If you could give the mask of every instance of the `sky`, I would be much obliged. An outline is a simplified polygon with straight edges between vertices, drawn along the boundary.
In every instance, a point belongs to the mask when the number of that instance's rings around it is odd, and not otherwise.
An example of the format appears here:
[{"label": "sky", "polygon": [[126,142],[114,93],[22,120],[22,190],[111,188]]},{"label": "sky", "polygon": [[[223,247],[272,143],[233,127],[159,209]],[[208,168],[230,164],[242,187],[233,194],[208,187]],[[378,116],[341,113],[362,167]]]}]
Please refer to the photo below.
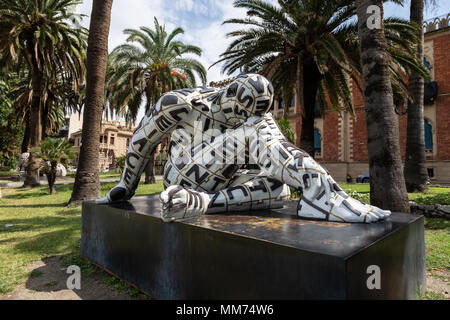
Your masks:
[{"label": "sky", "polygon": [[[184,29],[185,33],[177,38],[187,44],[199,46],[202,50],[202,56],[198,59],[208,70],[207,83],[224,79],[229,76],[221,73],[221,66],[217,65],[208,69],[213,63],[219,59],[220,54],[224,52],[231,40],[227,38],[226,34],[238,27],[230,24],[222,25],[223,21],[232,18],[245,18],[245,9],[233,8],[233,0],[113,0],[109,38],[109,52],[117,46],[125,42],[126,36],[122,31],[127,28],[137,29],[141,26],[154,27],[154,17],[156,17],[161,25],[165,25],[168,32],[172,31],[176,26]],[[409,6],[410,0],[406,0],[403,7],[392,3],[385,4],[384,11],[386,17],[394,16],[409,19]],[[424,20],[445,14],[450,13],[450,0],[436,0],[436,7],[425,8]],[[83,4],[77,6],[77,12],[87,15],[82,21],[82,25],[88,28],[92,4],[92,0],[84,0]],[[276,4],[277,0],[266,0]],[[138,121],[143,114],[141,110]]]}]

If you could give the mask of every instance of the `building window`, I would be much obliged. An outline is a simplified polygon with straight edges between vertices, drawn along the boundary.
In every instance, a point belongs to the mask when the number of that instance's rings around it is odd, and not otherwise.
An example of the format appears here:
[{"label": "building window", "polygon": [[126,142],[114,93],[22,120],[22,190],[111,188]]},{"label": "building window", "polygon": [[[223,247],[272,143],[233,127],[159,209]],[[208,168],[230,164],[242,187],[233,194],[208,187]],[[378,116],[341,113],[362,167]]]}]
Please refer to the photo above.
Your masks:
[{"label": "building window", "polygon": [[315,128],[314,131],[314,147],[315,155],[316,155],[320,157],[321,155],[321,135],[319,130]]},{"label": "building window", "polygon": [[127,138],[126,141],[126,146],[128,149],[130,142],[130,138]]},{"label": "building window", "polygon": [[284,109],[284,102],[282,98],[281,97],[278,101],[278,110]]},{"label": "building window", "polygon": [[110,139],[110,144],[113,145],[114,145],[114,138],[115,140],[114,136],[111,136]]},{"label": "building window", "polygon": [[432,153],[433,149],[433,142],[432,127],[428,120],[426,119],[424,119],[424,126],[425,144],[425,152],[428,153]]}]

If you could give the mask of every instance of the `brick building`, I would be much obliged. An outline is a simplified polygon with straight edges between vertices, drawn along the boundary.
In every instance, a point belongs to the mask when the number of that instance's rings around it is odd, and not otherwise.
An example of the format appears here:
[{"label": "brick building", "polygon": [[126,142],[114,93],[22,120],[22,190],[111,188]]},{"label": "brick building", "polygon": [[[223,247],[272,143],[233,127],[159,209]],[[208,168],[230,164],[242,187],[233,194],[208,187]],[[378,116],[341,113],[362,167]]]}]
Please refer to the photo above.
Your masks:
[{"label": "brick building", "polygon": [[[450,36],[449,15],[430,20],[425,23],[424,62],[431,72],[431,82],[425,84],[426,102],[424,108],[425,143],[428,170],[432,183],[450,183],[450,44]],[[327,111],[323,118],[318,116],[315,120],[315,158],[339,181],[345,181],[349,174],[354,181],[358,175],[369,173],[367,143],[367,137],[363,97],[357,88],[353,85],[353,95],[355,110],[355,118],[346,112],[337,113],[331,110]],[[404,109],[399,108],[398,113],[399,133],[401,152],[404,160],[406,147],[406,130],[407,116]],[[300,144],[301,120],[298,106],[293,99],[288,117],[294,130],[297,134],[297,144]],[[282,115],[283,103],[282,99],[277,99],[274,104],[273,114],[278,118]]]}]

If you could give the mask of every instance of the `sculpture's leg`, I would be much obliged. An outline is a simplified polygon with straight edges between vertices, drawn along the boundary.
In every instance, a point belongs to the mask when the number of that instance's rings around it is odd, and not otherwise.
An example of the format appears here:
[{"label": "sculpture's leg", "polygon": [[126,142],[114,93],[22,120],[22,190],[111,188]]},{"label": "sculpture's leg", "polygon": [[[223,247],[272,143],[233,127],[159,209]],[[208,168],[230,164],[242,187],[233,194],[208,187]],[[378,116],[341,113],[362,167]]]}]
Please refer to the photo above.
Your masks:
[{"label": "sculpture's leg", "polygon": [[162,193],[160,197],[162,204],[162,217],[164,221],[170,221],[211,213],[232,212],[258,210],[263,210],[281,208],[290,197],[290,190],[288,186],[274,179],[263,177],[254,176],[243,182],[247,177],[240,176],[233,184],[223,190],[213,193],[200,192],[190,189],[186,189],[178,185],[169,187]]},{"label": "sculpture's leg", "polygon": [[262,151],[258,157],[258,162],[261,168],[269,175],[303,192],[298,208],[298,216],[305,218],[345,222],[373,222],[390,215],[390,211],[382,210],[376,207],[363,203],[348,196],[338,185],[324,168],[305,152],[285,140],[275,138],[280,136],[279,129],[268,114],[263,121],[256,119],[249,121],[249,129],[252,121],[258,138],[258,143],[262,145]]}]

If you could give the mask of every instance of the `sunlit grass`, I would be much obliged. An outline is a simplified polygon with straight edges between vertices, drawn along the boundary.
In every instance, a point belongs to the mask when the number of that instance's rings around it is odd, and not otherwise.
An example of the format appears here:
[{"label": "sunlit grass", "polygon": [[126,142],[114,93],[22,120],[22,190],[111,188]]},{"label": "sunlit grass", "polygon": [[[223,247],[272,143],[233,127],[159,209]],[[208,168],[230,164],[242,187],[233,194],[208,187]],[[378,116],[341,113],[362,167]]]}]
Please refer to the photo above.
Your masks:
[{"label": "sunlit grass", "polygon": [[[63,255],[68,263],[75,261],[81,266],[84,272],[99,272],[97,268],[79,256],[81,231],[81,207],[69,207],[65,206],[70,197],[73,185],[56,185],[56,194],[49,195],[47,186],[29,189],[16,188],[12,189],[3,189],[3,198],[0,204],[0,293],[6,293],[12,290],[15,285],[25,282],[28,277],[33,276],[25,267],[33,262],[50,256]],[[427,259],[427,269],[432,270],[436,269],[450,270],[450,221],[443,219],[431,219],[425,218],[425,235]],[[136,196],[160,193],[163,189],[162,182],[158,180],[157,184],[149,185],[140,184],[136,192]],[[415,197],[432,197],[436,195],[449,194],[450,189],[433,187],[425,194],[409,194]],[[350,192],[354,191],[363,194],[369,194],[369,185],[355,184],[347,185],[343,184],[343,188]],[[126,287],[120,280],[109,279],[104,281],[118,288]],[[101,193],[103,197],[116,183],[102,184]],[[136,290],[128,287],[127,292],[134,294]],[[12,227],[4,227],[11,223]]]},{"label": "sunlit grass", "polygon": [[[13,286],[26,280],[29,274],[24,268],[31,263],[46,257],[76,253],[79,254],[81,231],[81,207],[65,207],[71,195],[73,184],[67,185],[56,185],[56,194],[49,195],[47,186],[36,188],[26,188],[2,189],[3,197],[0,203],[0,293],[5,293],[11,291]],[[135,195],[142,195],[158,193],[164,188],[159,180],[156,184],[149,185],[140,184]],[[101,192],[102,196],[115,185],[115,183],[102,184]],[[10,228],[5,225],[12,225]]]}]

